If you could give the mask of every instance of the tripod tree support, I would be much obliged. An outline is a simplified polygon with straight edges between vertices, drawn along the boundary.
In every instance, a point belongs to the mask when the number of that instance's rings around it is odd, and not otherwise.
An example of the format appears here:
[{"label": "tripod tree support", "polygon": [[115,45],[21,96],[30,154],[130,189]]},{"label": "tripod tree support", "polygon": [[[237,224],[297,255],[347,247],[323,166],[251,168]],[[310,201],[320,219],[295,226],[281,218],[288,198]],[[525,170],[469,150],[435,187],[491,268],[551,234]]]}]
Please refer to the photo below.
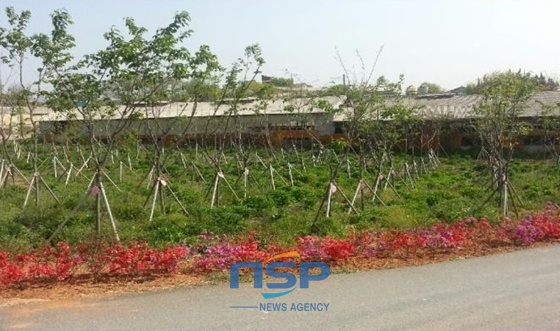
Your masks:
[{"label": "tripod tree support", "polygon": [[166,188],[169,191],[175,201],[180,207],[186,216],[190,215],[184,206],[180,201],[176,194],[171,188],[168,181],[163,176],[159,176],[154,182],[149,196],[144,205],[145,206],[149,200],[153,192],[152,202],[150,210],[150,214],[149,221],[152,222],[156,204],[158,197],[159,197],[162,210],[163,211],[165,210],[165,206],[163,198],[163,192]]},{"label": "tripod tree support", "polygon": [[47,190],[58,203],[60,203],[60,201],[40,174],[39,172],[35,172],[29,184],[25,199],[23,205],[24,208],[27,205],[30,195],[31,192],[34,188],[35,192],[35,202],[37,206],[39,203],[39,188],[41,183],[44,185]]},{"label": "tripod tree support", "polygon": [[76,205],[71,212],[60,224],[47,241],[50,242],[61,232],[64,227],[86,202],[88,197],[92,196],[95,197],[96,207],[96,231],[98,235],[101,233],[101,208],[103,203],[110,221],[113,233],[117,242],[120,241],[113,215],[112,214],[108,198],[107,197],[105,189],[102,182],[102,171],[98,171],[91,179],[85,191]]}]

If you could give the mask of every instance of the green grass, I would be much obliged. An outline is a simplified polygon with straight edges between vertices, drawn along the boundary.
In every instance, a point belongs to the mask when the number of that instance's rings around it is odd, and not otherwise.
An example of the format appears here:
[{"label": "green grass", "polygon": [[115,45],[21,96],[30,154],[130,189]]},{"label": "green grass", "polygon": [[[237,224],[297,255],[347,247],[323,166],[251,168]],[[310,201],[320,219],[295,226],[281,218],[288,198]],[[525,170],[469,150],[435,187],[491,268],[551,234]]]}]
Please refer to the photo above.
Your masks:
[{"label": "green grass", "polygon": [[[325,217],[326,206],[318,213],[320,203],[327,189],[332,166],[337,163],[333,154],[327,154],[321,164],[313,165],[311,152],[285,153],[284,159],[278,151],[275,161],[266,150],[258,151],[259,156],[275,167],[275,189],[273,191],[269,171],[253,157],[249,165],[250,173],[247,195],[245,199],[242,172],[237,166],[235,155],[231,150],[225,153],[227,159],[222,165],[222,169],[237,198],[224,181],[220,183],[217,207],[210,207],[216,168],[200,154],[196,157],[193,150],[182,150],[187,160],[195,163],[207,182],[202,181],[192,167],[184,168],[178,152],[167,151],[165,165],[170,186],[190,214],[185,215],[169,193],[165,194],[163,210],[158,201],[153,222],[148,222],[151,199],[147,201],[150,191],[146,177],[150,169],[150,149],[137,155],[135,151],[130,153],[134,171],[124,169],[123,180],[119,180],[119,162],[109,163],[107,173],[115,182],[119,189],[105,179],[105,186],[122,241],[144,240],[158,246],[184,241],[188,243],[194,242],[203,230],[235,235],[258,229],[260,240],[292,243],[295,237],[311,234],[341,236],[354,229],[410,228],[429,225],[438,221],[450,222],[468,216],[485,216],[498,222],[500,214],[497,198],[492,199],[483,209],[478,208],[491,192],[487,190],[489,179],[485,166],[472,155],[457,154],[441,159],[440,168],[422,174],[412,183],[397,179],[395,185],[398,194],[389,188],[380,191],[379,195],[384,204],[373,202],[370,192],[355,202],[360,214],[348,213],[348,207],[339,191],[333,195],[332,217]],[[0,249],[24,249],[42,244],[71,213],[83,194],[93,173],[92,167],[84,170],[84,176],[73,176],[67,186],[64,182],[66,178],[54,178],[49,148],[45,147],[41,174],[60,200],[58,204],[41,186],[39,206],[32,199],[27,207],[22,209],[27,187],[19,181],[0,190]],[[548,200],[554,201],[559,194],[560,167],[549,161],[520,157],[511,166],[511,180],[524,205],[517,204],[520,213],[542,208]],[[90,196],[86,202],[70,219],[67,225],[56,239],[78,244],[92,234],[95,223],[95,199]],[[348,177],[345,162],[338,170],[335,179],[340,189],[351,199],[361,176],[373,187],[376,170],[372,164],[363,173],[356,158],[351,156],[351,171]],[[23,156],[15,163],[28,177],[32,168]],[[398,155],[393,159],[397,168],[412,160],[411,155]],[[111,230],[105,214],[102,226],[105,235],[110,236]],[[293,165],[294,188],[289,183],[288,162]],[[79,154],[74,151],[68,156],[77,165],[81,163]],[[121,159],[127,164],[126,152],[121,151]],[[302,168],[300,156],[305,160],[306,171]],[[68,163],[58,152],[61,162]]]}]

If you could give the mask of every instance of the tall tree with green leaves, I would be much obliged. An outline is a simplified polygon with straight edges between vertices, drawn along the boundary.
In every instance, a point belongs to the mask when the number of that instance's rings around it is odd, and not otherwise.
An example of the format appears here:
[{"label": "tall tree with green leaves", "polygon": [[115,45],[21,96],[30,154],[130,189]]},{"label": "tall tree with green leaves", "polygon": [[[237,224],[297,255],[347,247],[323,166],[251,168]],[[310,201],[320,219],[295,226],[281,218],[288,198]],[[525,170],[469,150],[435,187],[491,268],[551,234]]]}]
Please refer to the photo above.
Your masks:
[{"label": "tall tree with green leaves", "polygon": [[[262,84],[256,84],[255,79],[260,73],[265,61],[262,55],[262,51],[258,43],[245,47],[244,56],[239,58],[232,64],[230,68],[224,70],[223,80],[224,82],[218,96],[213,102],[213,110],[204,126],[204,129],[202,133],[205,140],[213,139],[217,145],[216,150],[219,155],[226,146],[226,142],[230,142],[237,148],[241,149],[243,144],[243,139],[242,135],[243,129],[242,113],[248,109],[247,103],[254,105],[253,98],[256,98],[256,106],[253,107],[257,116],[259,110],[263,108],[268,99],[270,87]],[[231,136],[232,131],[236,134]],[[251,100],[247,100],[250,96]]]},{"label": "tall tree with green leaves", "polygon": [[514,191],[510,181],[510,176],[509,168],[512,161],[513,151],[520,137],[527,134],[530,129],[530,125],[521,119],[527,108],[529,102],[537,90],[537,86],[530,74],[508,72],[496,72],[485,76],[480,80],[482,98],[479,104],[474,107],[474,113],[476,117],[473,121],[474,127],[478,133],[483,147],[487,154],[494,188],[492,195],[485,201],[488,201],[497,192],[500,197],[500,202],[504,216],[508,214],[509,200],[515,208],[515,199],[508,200]]},{"label": "tall tree with green leaves", "polygon": [[[39,205],[40,195],[40,186],[42,182],[54,198],[57,199],[40,174],[39,169],[38,151],[39,145],[39,130],[36,111],[40,101],[46,93],[45,88],[53,77],[57,76],[66,69],[72,60],[71,51],[75,44],[74,37],[68,33],[68,27],[73,23],[69,14],[64,10],[56,10],[51,15],[52,31],[48,34],[43,33],[29,34],[27,28],[31,18],[31,11],[25,10],[19,13],[12,7],[7,7],[5,11],[9,27],[0,27],[0,46],[5,50],[7,55],[2,56],[2,61],[16,72],[18,91],[15,95],[16,99],[13,103],[18,112],[26,112],[32,129],[27,134],[31,142],[31,151],[33,166],[32,178],[24,204],[26,205],[32,188],[35,192],[35,204]],[[35,69],[36,75],[29,84],[24,76],[24,68],[27,69],[30,64],[29,58],[34,58],[39,64]]]},{"label": "tall tree with green leaves", "polygon": [[[178,134],[182,128],[188,128],[193,117],[187,117],[187,108],[205,98],[211,97],[216,93],[215,87],[208,84],[222,69],[215,55],[209,52],[197,52],[189,57],[187,53],[181,60],[189,64],[189,70],[177,75],[162,85],[149,101],[142,104],[140,114],[146,116],[145,125],[140,125],[140,129],[151,141],[153,149],[151,170],[149,174],[152,186],[151,192],[145,204],[152,198],[149,221],[152,221],[157,199],[159,198],[162,212],[165,212],[165,205],[163,197],[164,191],[168,191],[184,213],[188,214],[187,210],[180,201],[171,187],[171,182],[164,172],[166,159],[164,152],[165,145],[170,143]],[[179,102],[170,104],[177,112],[172,119],[166,116],[161,106],[178,99]],[[180,139],[183,134],[179,134]]]},{"label": "tall tree with green leaves", "polygon": [[[524,76],[534,84],[536,91],[553,91],[557,90],[560,85],[558,81],[541,73],[537,75],[538,74],[531,74],[528,72],[524,72],[521,70],[519,70],[515,73],[518,75]],[[467,84],[466,89],[466,94],[470,95],[477,94],[483,94],[487,84],[490,74],[478,79],[475,83],[471,83]],[[510,69],[508,72],[513,73]]]},{"label": "tall tree with green leaves", "polygon": [[[104,169],[118,138],[139,120],[145,107],[157,104],[162,98],[166,98],[166,86],[171,81],[186,81],[192,79],[204,79],[207,74],[206,66],[212,68],[217,65],[217,59],[206,44],[193,53],[182,44],[192,35],[189,25],[191,20],[188,12],[184,11],[176,14],[167,26],[157,29],[151,37],[147,38],[148,29],[137,24],[133,18],[125,18],[125,33],[114,27],[103,35],[108,43],[106,48],[85,56],[69,71],[60,74],[49,81],[54,88],[48,94],[48,105],[54,110],[70,119],[75,120],[81,124],[81,130],[88,136],[89,146],[95,165],[96,171],[86,194],[96,195],[96,230],[101,233],[102,203],[111,221],[113,216],[103,187]],[[118,238],[114,221],[112,221],[114,235]]]}]

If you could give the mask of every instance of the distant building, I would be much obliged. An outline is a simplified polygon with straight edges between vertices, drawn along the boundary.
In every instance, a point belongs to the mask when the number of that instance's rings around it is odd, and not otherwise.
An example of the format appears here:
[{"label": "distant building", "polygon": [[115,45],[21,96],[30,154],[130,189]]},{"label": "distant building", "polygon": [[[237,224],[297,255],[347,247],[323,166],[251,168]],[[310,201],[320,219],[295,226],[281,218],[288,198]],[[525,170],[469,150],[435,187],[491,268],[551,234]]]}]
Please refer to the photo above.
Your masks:
[{"label": "distant building", "polygon": [[[29,136],[32,131],[31,113],[27,106],[18,106],[14,107],[6,106],[0,106],[0,129],[3,136],[11,140],[24,138]],[[37,119],[47,114],[52,111],[42,106],[32,106],[33,119]]]},{"label": "distant building", "polygon": [[454,89],[448,91],[448,93],[454,94],[457,95],[466,95],[466,87],[462,86],[461,86]]},{"label": "distant building", "polygon": [[417,94],[420,95],[425,95],[429,93],[429,88],[428,84],[424,83],[425,84],[421,84],[417,91]]},{"label": "distant building", "polygon": [[[412,147],[424,149],[435,148],[439,146],[449,150],[468,149],[478,146],[478,137],[472,126],[472,121],[479,116],[473,111],[483,98],[478,95],[458,95],[450,93],[443,94],[429,94],[403,98],[400,100],[403,106],[414,109],[421,122],[421,132],[411,132],[407,147]],[[554,140],[555,149],[560,150],[560,132],[548,132],[545,138],[541,123],[544,106],[560,105],[560,91],[547,91],[538,93],[528,102],[524,112],[520,115],[520,119],[532,125],[533,131],[519,141],[516,148],[528,152],[534,152],[548,148],[544,143],[544,139]],[[348,106],[345,111],[336,114],[333,120],[336,134],[343,132],[345,127],[348,127],[352,114],[352,109]],[[556,107],[556,112],[548,115],[560,117],[560,107]],[[441,134],[436,135],[434,131],[441,129]],[[387,102],[392,102],[389,98]]]},{"label": "distant building", "polygon": [[[134,131],[141,141],[148,142],[154,137],[159,137],[168,143],[177,142],[187,145],[217,144],[237,140],[249,144],[283,146],[290,146],[295,143],[310,145],[313,140],[327,142],[334,133],[333,114],[325,111],[317,106],[317,102],[324,102],[334,107],[339,107],[345,99],[338,97],[325,97],[315,100],[301,98],[288,101],[281,100],[269,101],[264,107],[257,99],[245,99],[234,107],[231,100],[218,104],[203,102],[197,104],[173,103],[151,107],[140,105],[134,111],[141,117],[132,119],[124,118],[130,121],[127,131]],[[70,117],[59,113],[50,112],[40,118],[40,131],[45,141],[62,141],[86,138],[87,129],[81,115],[76,112]],[[101,140],[106,139],[113,132],[123,117],[125,107],[121,107],[109,118],[102,118],[98,116],[94,119],[94,135]]]},{"label": "distant building", "polygon": [[407,87],[406,91],[406,95],[409,96],[415,96],[417,94],[417,90],[415,86],[411,85]]},{"label": "distant building", "polygon": [[[150,107],[138,104],[136,111],[141,117],[130,120],[129,132],[133,130],[141,141],[148,142],[154,137],[165,140],[169,144],[176,142],[185,145],[226,143],[232,141],[240,141],[247,144],[281,146],[309,146],[313,143],[327,143],[334,139],[347,137],[346,129],[351,125],[353,111],[352,104],[344,97],[331,97],[317,98],[299,98],[288,100],[276,100],[263,103],[255,98],[247,98],[233,106],[233,100],[226,100],[221,105],[205,102],[196,104],[172,103]],[[388,96],[385,102],[390,103],[399,99],[403,106],[414,110],[421,121],[420,132],[411,132],[407,147],[426,149],[441,146],[446,149],[467,149],[477,146],[477,137],[471,122],[478,117],[474,110],[483,97],[477,95],[463,95],[450,93],[431,94],[403,97]],[[560,105],[560,91],[537,92],[519,118],[531,124],[534,130],[519,141],[516,148],[527,151],[537,151],[551,146],[544,146],[542,123],[544,105]],[[37,117],[42,137],[48,141],[63,141],[85,138],[87,131],[77,112],[70,118],[42,108],[43,115]],[[94,135],[103,141],[118,123],[125,109],[121,107],[109,118],[95,117],[94,122]],[[560,132],[548,132],[546,139],[554,141],[554,148],[560,150]],[[547,115],[560,117],[560,107],[556,107],[557,112]],[[387,122],[391,119],[379,119]],[[338,110],[332,112],[325,109]]]}]

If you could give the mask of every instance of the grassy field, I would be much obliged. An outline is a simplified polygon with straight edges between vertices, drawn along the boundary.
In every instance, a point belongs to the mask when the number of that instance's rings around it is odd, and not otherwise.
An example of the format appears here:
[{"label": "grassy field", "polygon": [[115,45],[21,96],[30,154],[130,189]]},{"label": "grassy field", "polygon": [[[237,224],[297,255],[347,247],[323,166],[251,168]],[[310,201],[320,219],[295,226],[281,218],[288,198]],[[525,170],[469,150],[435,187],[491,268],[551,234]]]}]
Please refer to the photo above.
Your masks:
[{"label": "grassy field", "polygon": [[[471,155],[457,154],[439,158],[439,167],[431,167],[427,156],[395,155],[394,168],[403,174],[394,181],[395,190],[381,183],[378,194],[382,201],[372,202],[372,194],[366,190],[362,199],[359,194],[355,204],[358,213],[348,213],[349,208],[341,192],[351,200],[361,178],[374,188],[378,169],[369,155],[365,171],[355,155],[349,156],[349,172],[345,156],[328,151],[320,155],[310,151],[290,152],[258,150],[249,152],[247,189],[245,198],[243,170],[234,151],[225,151],[221,169],[227,181],[219,180],[216,205],[211,209],[216,167],[201,150],[166,151],[164,166],[167,187],[171,187],[190,215],[185,214],[166,190],[163,206],[158,200],[153,221],[149,223],[151,186],[147,176],[152,166],[150,150],[134,151],[121,150],[108,164],[107,174],[117,186],[105,180],[104,184],[121,239],[125,241],[140,240],[158,246],[181,242],[193,243],[204,229],[219,234],[235,235],[257,230],[260,241],[272,241],[291,244],[295,237],[311,234],[342,236],[355,229],[405,229],[428,225],[441,220],[449,222],[469,216],[485,216],[496,222],[500,216],[497,198],[491,199],[484,208],[478,208],[489,195],[489,176],[484,162]],[[27,190],[25,182],[19,178],[0,189],[0,249],[19,250],[43,244],[63,220],[70,215],[84,193],[93,174],[93,162],[78,175],[74,169],[66,185],[67,176],[62,167],[69,168],[70,161],[78,168],[82,167],[82,158],[74,149],[65,157],[58,147],[57,177],[55,178],[51,146],[43,146],[41,174],[61,202],[56,202],[43,186],[40,192],[41,201],[36,207],[32,193],[27,207],[22,208]],[[553,162],[519,156],[511,167],[511,180],[524,205],[517,204],[520,214],[543,207],[548,200],[555,201],[559,193],[560,167]],[[93,234],[95,222],[95,199],[90,195],[56,239],[74,243],[84,241]],[[332,215],[326,218],[326,206],[318,211],[329,185],[331,171],[336,172],[335,179],[338,189],[332,196]],[[33,171],[24,152],[18,160],[14,154],[14,164],[29,178]],[[103,225],[103,234],[110,238],[110,226],[107,221]],[[405,163],[409,163],[411,176],[402,171]],[[389,168],[386,164],[381,171],[386,176]],[[274,183],[271,178],[271,164]]]}]

